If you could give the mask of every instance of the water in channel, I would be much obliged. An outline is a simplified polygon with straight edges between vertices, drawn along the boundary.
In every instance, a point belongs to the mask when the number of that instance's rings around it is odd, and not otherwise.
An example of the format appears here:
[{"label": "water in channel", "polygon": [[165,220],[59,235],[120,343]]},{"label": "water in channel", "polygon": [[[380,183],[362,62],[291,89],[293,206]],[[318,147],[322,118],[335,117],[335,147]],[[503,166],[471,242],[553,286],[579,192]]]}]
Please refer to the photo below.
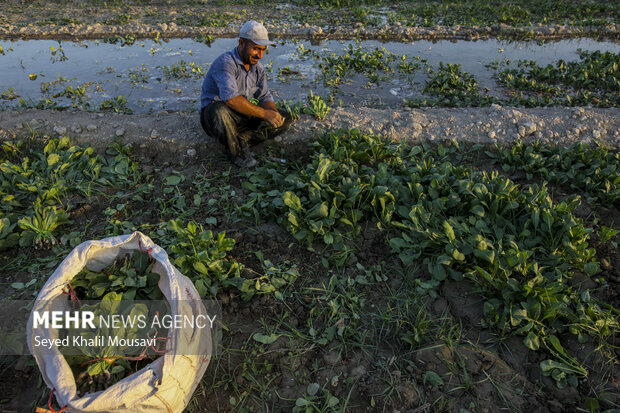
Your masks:
[{"label": "water in channel", "polygon": [[[139,40],[130,45],[114,44],[98,41],[83,41],[79,42],[44,40],[11,41],[0,40],[4,54],[0,54],[0,109],[38,106],[44,108],[59,106],[97,110],[102,102],[113,100],[122,95],[127,107],[137,113],[149,113],[164,110],[197,111],[202,80],[211,62],[220,54],[235,47],[237,39],[219,38],[209,45],[190,38],[165,41]],[[468,41],[418,41],[410,43],[367,41],[326,41],[318,45],[300,40],[280,42],[276,48],[270,48],[262,61],[267,68],[270,85],[276,99],[300,100],[312,93],[325,96],[333,91],[337,104],[388,107],[402,107],[404,99],[421,96],[427,76],[425,69],[429,65],[436,67],[442,62],[462,65],[462,70],[474,75],[481,88],[488,88],[492,95],[501,96],[502,92],[494,78],[493,62],[527,60],[535,60],[540,65],[555,63],[559,60],[578,60],[578,50],[620,52],[620,43],[602,42],[584,38],[539,44],[535,42],[514,42],[498,40]],[[326,56],[343,55],[350,46],[366,51],[384,48],[390,53],[398,55],[394,67],[406,55],[405,62],[420,63],[412,73],[378,71],[373,75],[361,74],[351,71],[340,79],[337,87],[329,87],[330,79],[322,74],[320,66]]]}]

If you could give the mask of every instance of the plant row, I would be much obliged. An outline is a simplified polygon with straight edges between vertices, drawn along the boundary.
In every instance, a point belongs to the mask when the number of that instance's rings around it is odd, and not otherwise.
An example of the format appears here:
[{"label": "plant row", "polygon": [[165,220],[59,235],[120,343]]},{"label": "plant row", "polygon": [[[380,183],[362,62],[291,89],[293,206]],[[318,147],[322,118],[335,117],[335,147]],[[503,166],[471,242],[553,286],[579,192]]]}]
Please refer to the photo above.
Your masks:
[{"label": "plant row", "polygon": [[569,283],[575,272],[582,272],[592,276],[599,272],[594,250],[587,245],[591,231],[573,212],[580,202],[576,195],[559,202],[552,201],[546,184],[521,187],[496,172],[479,172],[462,165],[463,153],[457,144],[432,150],[427,146],[395,145],[378,137],[353,130],[327,133],[316,142],[310,161],[292,166],[268,165],[250,175],[245,187],[251,191],[251,199],[244,207],[249,212],[266,214],[284,225],[298,241],[325,255],[324,264],[344,265],[352,254],[360,250],[360,233],[368,225],[384,230],[385,240],[405,266],[423,265],[429,275],[415,280],[419,289],[433,295],[445,280],[469,279],[478,285],[484,300],[484,325],[492,327],[501,339],[514,335],[521,336],[525,345],[532,350],[545,349],[551,357],[540,364],[543,374],[552,376],[561,387],[587,375],[587,371],[563,348],[558,339],[561,334],[572,333],[583,341],[591,337],[604,341],[613,338],[618,326],[617,315],[590,297],[589,292],[572,288]]}]

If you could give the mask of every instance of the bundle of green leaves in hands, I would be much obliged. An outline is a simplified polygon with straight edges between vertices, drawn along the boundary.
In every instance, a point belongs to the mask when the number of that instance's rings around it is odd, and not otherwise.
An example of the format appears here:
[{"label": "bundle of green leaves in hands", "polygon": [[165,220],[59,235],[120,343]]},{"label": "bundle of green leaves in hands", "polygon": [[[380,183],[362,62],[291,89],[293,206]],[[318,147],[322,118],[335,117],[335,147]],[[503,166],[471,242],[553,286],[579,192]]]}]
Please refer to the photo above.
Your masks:
[{"label": "bundle of green leaves in hands", "polygon": [[82,269],[70,283],[80,299],[93,300],[99,300],[107,294],[112,292],[122,294],[123,300],[159,300],[164,297],[158,286],[160,275],[151,271],[155,262],[146,252],[134,251],[133,255],[127,255],[117,258],[112,265],[100,271],[93,271],[86,268]]}]

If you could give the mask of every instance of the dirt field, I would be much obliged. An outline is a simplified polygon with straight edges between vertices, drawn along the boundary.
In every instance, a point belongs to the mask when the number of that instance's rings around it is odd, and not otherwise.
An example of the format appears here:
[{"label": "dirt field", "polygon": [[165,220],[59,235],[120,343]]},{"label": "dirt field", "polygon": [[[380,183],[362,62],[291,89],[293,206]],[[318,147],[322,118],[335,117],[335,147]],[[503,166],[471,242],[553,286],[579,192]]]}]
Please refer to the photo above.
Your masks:
[{"label": "dirt field", "polygon": [[[317,239],[312,243],[300,243],[286,225],[286,216],[271,217],[256,204],[254,214],[246,205],[256,197],[247,185],[255,172],[264,180],[268,171],[241,171],[226,161],[220,144],[202,132],[196,113],[170,112],[142,115],[28,109],[23,111],[0,111],[0,142],[24,141],[34,148],[54,138],[69,137],[72,143],[93,146],[104,156],[108,145],[119,143],[139,166],[134,187],[108,188],[106,193],[87,199],[80,195],[72,198],[70,230],[83,241],[139,229],[158,242],[165,242],[164,227],[170,219],[193,220],[216,232],[223,231],[236,242],[228,257],[245,265],[244,277],[296,268],[301,276],[281,289],[284,298],[259,293],[246,302],[235,288],[220,288],[216,297],[223,304],[224,331],[222,353],[213,359],[186,411],[191,412],[473,412],[613,412],[620,408],[620,381],[617,319],[620,294],[620,254],[615,239],[600,241],[600,228],[620,229],[619,203],[586,202],[585,193],[566,184],[549,184],[556,205],[574,193],[583,198],[572,214],[594,230],[588,240],[600,269],[594,277],[578,269],[568,280],[572,292],[592,294],[609,316],[609,333],[580,340],[567,330],[558,337],[564,347],[587,372],[576,384],[560,388],[552,376],[543,374],[540,364],[556,355],[548,347],[535,351],[525,346],[522,334],[503,335],[489,324],[482,287],[470,279],[447,279],[429,292],[418,287],[433,278],[422,259],[405,263],[387,243],[400,229],[382,226],[370,219],[361,222],[361,233],[350,240],[356,248],[339,267],[332,263],[337,250]],[[311,163],[317,149],[308,145],[329,130],[361,129],[410,145],[429,143],[433,149],[454,140],[464,145],[466,156],[448,160],[471,170],[503,173],[523,189],[545,181],[541,174],[532,178],[522,171],[506,171],[485,156],[484,150],[495,152],[494,143],[509,145],[518,140],[568,146],[576,142],[602,142],[615,154],[620,144],[620,109],[584,107],[505,107],[495,104],[489,107],[380,109],[364,107],[333,107],[323,121],[304,114],[283,137],[254,147],[260,165],[277,170],[278,164],[302,166]],[[52,6],[11,1],[0,13],[0,38],[97,38],[115,34],[151,37],[156,31],[167,37],[199,35],[234,36],[240,22],[251,16],[264,16],[271,33],[284,37],[404,39],[431,38],[461,39],[525,33],[534,38],[597,36],[618,40],[616,23],[587,27],[556,23],[532,27],[496,25],[485,27],[406,27],[402,23],[353,26],[345,18],[347,8],[333,11],[341,20],[302,23],[288,20],[289,15],[325,10],[282,3],[250,7],[235,5],[225,9],[207,2],[178,10],[174,5],[101,7],[63,5],[61,14]],[[30,299],[52,270],[39,263],[59,262],[71,249],[69,240],[55,249],[28,252],[18,247],[0,251],[4,299]],[[2,357],[0,413],[31,411],[47,405],[49,394],[31,357]],[[163,21],[180,14],[220,15],[223,27],[183,26]],[[161,192],[169,176],[181,177],[173,194]],[[23,290],[8,286],[15,282],[26,283],[34,277],[39,281]],[[142,184],[152,186],[135,199],[132,192]],[[188,198],[188,206],[177,207],[174,195]],[[257,258],[260,250],[269,264]],[[121,21],[126,14],[139,17]]]}]

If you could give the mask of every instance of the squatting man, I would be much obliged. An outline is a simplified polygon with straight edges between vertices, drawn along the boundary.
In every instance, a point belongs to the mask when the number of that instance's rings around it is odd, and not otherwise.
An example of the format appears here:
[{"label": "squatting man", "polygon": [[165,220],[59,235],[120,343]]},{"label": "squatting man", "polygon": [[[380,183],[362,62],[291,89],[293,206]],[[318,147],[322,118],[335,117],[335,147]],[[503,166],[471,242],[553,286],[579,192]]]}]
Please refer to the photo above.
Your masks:
[{"label": "squatting man", "polygon": [[265,69],[260,62],[268,46],[276,46],[269,40],[267,30],[261,23],[251,20],[242,25],[239,35],[238,47],[221,55],[213,62],[204,78],[201,95],[200,119],[202,127],[207,134],[217,139],[225,146],[227,158],[237,166],[248,169],[257,163],[248,147],[276,136],[288,129],[292,121],[290,114],[277,109],[267,84]]}]

